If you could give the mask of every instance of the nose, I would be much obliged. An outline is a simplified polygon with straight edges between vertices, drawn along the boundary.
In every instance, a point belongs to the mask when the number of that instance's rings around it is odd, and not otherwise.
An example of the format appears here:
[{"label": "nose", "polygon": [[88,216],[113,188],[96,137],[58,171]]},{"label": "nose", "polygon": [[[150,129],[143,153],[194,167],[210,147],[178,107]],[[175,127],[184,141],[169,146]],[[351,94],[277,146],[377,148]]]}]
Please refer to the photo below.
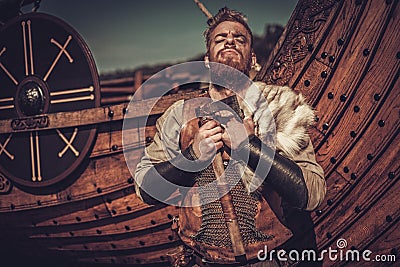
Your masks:
[{"label": "nose", "polygon": [[230,47],[235,46],[235,41],[234,37],[232,33],[229,33],[226,39],[225,46],[226,46]]}]

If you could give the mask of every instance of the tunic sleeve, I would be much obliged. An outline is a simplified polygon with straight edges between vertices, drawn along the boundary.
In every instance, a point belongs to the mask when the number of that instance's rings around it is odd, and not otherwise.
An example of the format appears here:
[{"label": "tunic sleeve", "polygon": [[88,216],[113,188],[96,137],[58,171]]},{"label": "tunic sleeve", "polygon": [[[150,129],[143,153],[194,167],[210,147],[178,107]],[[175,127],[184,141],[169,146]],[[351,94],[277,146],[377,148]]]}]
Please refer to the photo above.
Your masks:
[{"label": "tunic sleeve", "polygon": [[139,188],[143,182],[143,178],[148,170],[155,164],[169,160],[177,156],[181,152],[179,146],[179,136],[182,125],[182,117],[183,99],[170,106],[160,118],[156,121],[156,133],[151,144],[145,148],[143,156],[137,166],[135,172],[135,190],[138,197],[143,200],[140,194]]},{"label": "tunic sleeve", "polygon": [[321,204],[324,199],[326,192],[326,184],[324,176],[324,172],[321,166],[317,162],[315,156],[314,149],[310,139],[308,145],[305,149],[304,149],[297,155],[293,159],[298,165],[302,170],[305,181],[308,191],[308,202],[306,210],[310,211],[314,210]]}]

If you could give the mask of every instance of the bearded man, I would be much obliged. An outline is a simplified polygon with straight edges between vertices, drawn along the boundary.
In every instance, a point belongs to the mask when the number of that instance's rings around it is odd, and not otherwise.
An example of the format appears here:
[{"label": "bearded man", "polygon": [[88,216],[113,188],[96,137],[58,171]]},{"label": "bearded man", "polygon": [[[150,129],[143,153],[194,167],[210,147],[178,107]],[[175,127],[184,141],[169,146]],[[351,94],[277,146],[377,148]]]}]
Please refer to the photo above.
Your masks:
[{"label": "bearded man", "polygon": [[[235,71],[247,77],[257,60],[252,48],[253,42],[252,33],[242,14],[224,7],[210,20],[205,35],[207,51],[203,62],[211,71],[211,82],[208,90],[199,101],[177,101],[157,121],[154,142],[145,149],[145,154],[137,166],[135,176],[137,195],[147,204],[176,201],[176,205],[182,206],[179,218],[179,234],[187,250],[194,252],[190,262],[178,261],[175,265],[194,264],[212,266],[245,266],[278,266],[282,263],[288,264],[291,260],[269,255],[263,250],[298,249],[315,248],[315,237],[308,211],[315,210],[325,197],[326,187],[323,171],[315,159],[314,151],[306,129],[313,123],[315,115],[302,96],[288,87],[269,85],[260,82],[252,83],[242,79],[241,75],[235,75]],[[185,188],[177,198],[175,185]],[[170,183],[161,186],[158,181],[160,176]],[[219,172],[222,163],[224,173]],[[220,178],[223,182],[216,183]]]}]

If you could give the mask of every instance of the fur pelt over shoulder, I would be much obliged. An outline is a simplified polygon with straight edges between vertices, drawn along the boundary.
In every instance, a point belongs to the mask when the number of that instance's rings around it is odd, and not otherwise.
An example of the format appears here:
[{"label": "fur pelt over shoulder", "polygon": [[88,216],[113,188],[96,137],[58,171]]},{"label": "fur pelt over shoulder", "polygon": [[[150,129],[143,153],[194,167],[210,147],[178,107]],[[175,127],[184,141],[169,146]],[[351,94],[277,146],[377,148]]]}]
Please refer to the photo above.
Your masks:
[{"label": "fur pelt over shoulder", "polygon": [[244,97],[244,101],[249,109],[245,114],[246,116],[251,115],[256,126],[256,133],[262,141],[270,145],[274,143],[277,151],[283,153],[291,158],[300,152],[304,147],[308,145],[309,140],[308,133],[308,127],[312,125],[315,121],[315,117],[314,110],[306,102],[305,98],[300,94],[294,91],[289,87],[285,86],[269,85],[262,82],[255,82],[248,89]]}]

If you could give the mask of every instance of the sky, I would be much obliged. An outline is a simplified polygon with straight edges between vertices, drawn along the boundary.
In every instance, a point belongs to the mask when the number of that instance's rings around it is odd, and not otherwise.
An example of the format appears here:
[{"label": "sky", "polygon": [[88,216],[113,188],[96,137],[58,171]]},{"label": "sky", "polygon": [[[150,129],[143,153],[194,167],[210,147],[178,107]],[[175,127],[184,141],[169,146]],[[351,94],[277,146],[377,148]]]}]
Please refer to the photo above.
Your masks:
[{"label": "sky", "polygon": [[[78,31],[88,45],[94,57],[99,73],[105,73],[117,70],[126,70],[135,68],[139,66],[163,63],[172,63],[177,62],[200,55],[205,52],[203,33],[206,26],[206,17],[192,0],[81,0],[77,1],[55,0],[41,0],[39,11],[60,17]],[[227,6],[242,12],[248,17],[248,22],[254,33],[258,35],[263,35],[265,23],[286,25],[296,5],[297,0],[281,0],[277,1],[257,0],[200,0],[212,14],[216,14],[220,8]]]}]

